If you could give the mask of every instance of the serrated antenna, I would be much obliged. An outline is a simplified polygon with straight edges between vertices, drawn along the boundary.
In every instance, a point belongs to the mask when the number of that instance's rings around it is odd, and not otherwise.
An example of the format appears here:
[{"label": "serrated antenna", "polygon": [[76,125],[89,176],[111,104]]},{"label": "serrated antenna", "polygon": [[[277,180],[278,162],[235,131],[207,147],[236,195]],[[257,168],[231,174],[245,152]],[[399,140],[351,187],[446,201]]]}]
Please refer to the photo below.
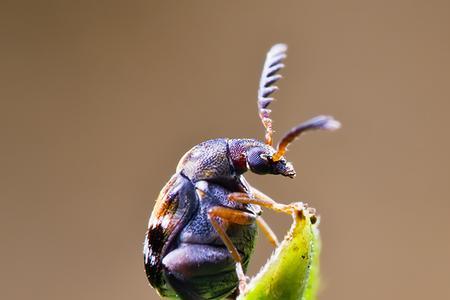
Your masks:
[{"label": "serrated antenna", "polygon": [[271,95],[278,90],[278,87],[272,84],[276,83],[282,76],[276,73],[285,66],[282,62],[286,57],[287,45],[283,44],[275,44],[267,53],[261,76],[258,92],[258,109],[261,120],[266,131],[265,136],[265,143],[271,146],[273,145],[273,135],[272,120],[270,117],[271,110],[267,108],[274,99]]}]

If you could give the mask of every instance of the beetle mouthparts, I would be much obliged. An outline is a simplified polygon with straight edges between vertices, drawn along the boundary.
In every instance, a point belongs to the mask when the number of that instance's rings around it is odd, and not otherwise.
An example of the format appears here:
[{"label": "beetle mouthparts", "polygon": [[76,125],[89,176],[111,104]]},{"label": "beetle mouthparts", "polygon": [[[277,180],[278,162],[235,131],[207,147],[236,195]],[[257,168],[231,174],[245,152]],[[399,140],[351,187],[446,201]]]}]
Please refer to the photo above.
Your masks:
[{"label": "beetle mouthparts", "polygon": [[297,172],[293,171],[291,172],[290,172],[282,174],[282,175],[293,179],[294,177],[295,179],[296,173]]},{"label": "beetle mouthparts", "polygon": [[286,163],[281,169],[280,167],[279,173],[284,176],[288,177],[293,178],[296,176],[296,173],[294,169],[292,164],[290,163]]}]

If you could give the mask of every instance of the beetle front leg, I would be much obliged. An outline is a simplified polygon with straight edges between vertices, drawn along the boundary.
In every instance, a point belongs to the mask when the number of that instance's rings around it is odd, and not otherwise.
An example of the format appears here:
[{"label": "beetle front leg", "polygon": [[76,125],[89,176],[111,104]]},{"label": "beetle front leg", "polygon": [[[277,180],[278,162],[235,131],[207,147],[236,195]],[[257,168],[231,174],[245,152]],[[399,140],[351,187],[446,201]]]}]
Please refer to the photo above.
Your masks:
[{"label": "beetle front leg", "polygon": [[245,193],[233,193],[228,196],[228,200],[244,204],[253,204],[279,212],[285,213],[287,214],[291,214],[293,210],[293,206],[280,203],[276,202],[268,197],[262,197],[254,193],[253,197]]},{"label": "beetle front leg", "polygon": [[236,272],[238,277],[239,283],[239,289],[240,293],[244,293],[246,288],[247,278],[244,273],[242,265],[242,260],[240,255],[233,243],[227,234],[223,226],[216,220],[219,218],[227,222],[233,223],[241,225],[248,225],[254,223],[256,217],[252,214],[244,212],[239,210],[223,207],[216,206],[209,209],[208,214],[208,218],[220,237],[230,253],[236,263]]},{"label": "beetle front leg", "polygon": [[228,197],[229,200],[245,204],[254,204],[279,212],[285,213],[291,215],[294,211],[300,207],[302,208],[306,205],[301,202],[298,202],[287,204],[278,203],[268,196],[255,188],[251,187],[252,194],[251,195],[244,193],[231,193]]}]

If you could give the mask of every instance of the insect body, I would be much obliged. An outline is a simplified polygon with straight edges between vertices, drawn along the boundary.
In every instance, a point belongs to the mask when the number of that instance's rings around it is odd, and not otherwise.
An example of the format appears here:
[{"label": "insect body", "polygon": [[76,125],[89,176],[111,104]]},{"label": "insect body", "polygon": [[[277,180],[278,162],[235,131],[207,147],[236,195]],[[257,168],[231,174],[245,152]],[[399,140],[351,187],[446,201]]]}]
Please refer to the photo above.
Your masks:
[{"label": "insect body", "polygon": [[173,176],[161,191],[150,218],[144,245],[145,268],[149,282],[162,297],[188,299],[222,299],[231,295],[239,285],[240,292],[244,289],[246,278],[244,274],[252,252],[256,235],[256,225],[260,225],[261,229],[274,244],[278,244],[276,238],[261,217],[261,206],[280,211],[289,212],[289,205],[279,204],[253,187],[244,179],[243,174],[248,171],[258,174],[268,174],[281,175],[293,178],[295,174],[292,164],[286,161],[284,155],[289,144],[303,132],[313,129],[333,130],[339,128],[340,123],[328,116],[318,116],[295,127],[285,134],[275,149],[272,140],[273,131],[268,106],[274,100],[269,96],[278,89],[273,84],[282,77],[276,73],[284,66],[281,62],[286,56],[286,45],[278,44],[271,48],[267,55],[261,78],[258,96],[259,115],[266,130],[265,142],[249,139],[229,139],[225,138],[206,141],[195,146],[182,157]]}]

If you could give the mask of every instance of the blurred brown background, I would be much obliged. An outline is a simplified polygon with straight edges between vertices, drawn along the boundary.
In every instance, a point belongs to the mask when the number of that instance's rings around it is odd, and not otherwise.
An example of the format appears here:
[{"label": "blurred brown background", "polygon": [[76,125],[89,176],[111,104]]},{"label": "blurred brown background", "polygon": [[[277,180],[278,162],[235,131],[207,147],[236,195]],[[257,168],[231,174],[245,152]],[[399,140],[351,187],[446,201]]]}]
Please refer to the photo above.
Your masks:
[{"label": "blurred brown background", "polygon": [[[0,140],[1,299],[157,299],[156,293],[149,287],[143,271],[142,244],[148,218],[160,188],[170,178],[181,155],[198,142],[215,137],[264,137],[256,110],[256,89],[265,53],[275,41],[289,44],[289,57],[272,115],[279,135],[300,121],[320,113],[331,114],[343,122],[343,129],[335,133],[312,133],[292,146],[288,156],[298,171],[297,179],[249,175],[249,181],[281,202],[305,200],[321,212],[324,249],[322,260],[323,284],[321,299],[450,299],[450,243],[449,239],[450,185],[449,131],[450,87],[450,2],[446,1],[125,1],[0,1]],[[251,268],[252,275],[265,262],[271,248],[262,235]],[[290,224],[289,217],[268,212],[266,217],[281,237]]]}]

